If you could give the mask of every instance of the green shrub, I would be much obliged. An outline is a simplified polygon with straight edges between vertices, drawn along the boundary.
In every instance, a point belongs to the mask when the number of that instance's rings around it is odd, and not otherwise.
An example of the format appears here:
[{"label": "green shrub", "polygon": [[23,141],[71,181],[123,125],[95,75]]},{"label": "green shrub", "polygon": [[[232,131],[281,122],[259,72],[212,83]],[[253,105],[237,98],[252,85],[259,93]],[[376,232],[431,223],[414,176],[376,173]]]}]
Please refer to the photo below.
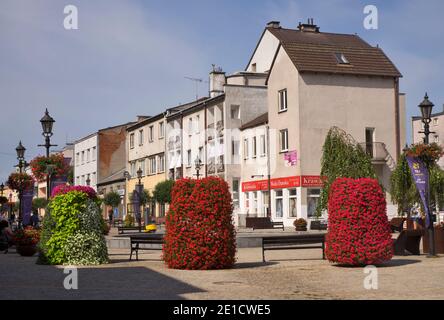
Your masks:
[{"label": "green shrub", "polygon": [[125,217],[124,222],[124,227],[134,227],[135,223],[135,219],[134,218],[131,214],[127,214]]}]

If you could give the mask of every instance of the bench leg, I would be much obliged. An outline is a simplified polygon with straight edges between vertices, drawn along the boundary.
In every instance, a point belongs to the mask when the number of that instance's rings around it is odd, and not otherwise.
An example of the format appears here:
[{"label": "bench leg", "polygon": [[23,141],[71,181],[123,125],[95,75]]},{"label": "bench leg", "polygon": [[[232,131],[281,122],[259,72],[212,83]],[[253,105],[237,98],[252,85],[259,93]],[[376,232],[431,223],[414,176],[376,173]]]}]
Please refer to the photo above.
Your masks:
[{"label": "bench leg", "polygon": [[129,261],[133,260],[132,259],[133,250],[133,246],[131,244],[131,248]]},{"label": "bench leg", "polygon": [[136,261],[139,261],[138,257],[138,253],[139,245],[137,242],[136,251]]},{"label": "bench leg", "polygon": [[325,260],[325,242],[322,242],[322,259]]},{"label": "bench leg", "polygon": [[264,247],[263,238],[262,241],[262,255],[263,263],[265,263],[265,258]]}]

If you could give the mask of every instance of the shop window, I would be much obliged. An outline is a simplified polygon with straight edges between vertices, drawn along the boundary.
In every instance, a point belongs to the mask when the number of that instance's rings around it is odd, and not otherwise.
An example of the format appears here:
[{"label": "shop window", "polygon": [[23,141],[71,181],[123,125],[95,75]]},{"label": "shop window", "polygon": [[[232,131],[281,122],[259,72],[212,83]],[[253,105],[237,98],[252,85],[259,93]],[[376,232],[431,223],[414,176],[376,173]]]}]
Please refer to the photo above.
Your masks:
[{"label": "shop window", "polygon": [[297,190],[295,189],[290,189],[289,192],[289,217],[297,217]]},{"label": "shop window", "polygon": [[316,212],[316,210],[320,197],[321,190],[319,189],[308,189],[307,192],[307,212],[308,218],[311,218],[315,216]]},{"label": "shop window", "polygon": [[276,217],[278,218],[282,218],[283,216],[283,191],[281,190],[278,190],[276,191],[275,192],[276,213]]},{"label": "shop window", "polygon": [[240,183],[238,178],[234,179],[233,180],[233,186],[232,190],[233,204],[234,208],[239,208],[239,185]]}]

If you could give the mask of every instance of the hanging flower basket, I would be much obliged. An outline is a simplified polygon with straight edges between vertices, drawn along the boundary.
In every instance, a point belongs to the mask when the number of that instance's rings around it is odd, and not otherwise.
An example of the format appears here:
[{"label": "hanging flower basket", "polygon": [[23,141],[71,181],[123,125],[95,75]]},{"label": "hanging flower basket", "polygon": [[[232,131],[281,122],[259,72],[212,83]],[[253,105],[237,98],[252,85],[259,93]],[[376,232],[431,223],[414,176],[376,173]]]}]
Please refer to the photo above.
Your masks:
[{"label": "hanging flower basket", "polygon": [[419,144],[414,144],[405,151],[408,156],[418,158],[428,165],[431,165],[440,159],[444,154],[443,148],[436,143],[427,144],[421,143],[417,143]]},{"label": "hanging flower basket", "polygon": [[33,188],[34,184],[34,180],[33,180],[32,176],[25,173],[12,173],[9,177],[7,183],[7,184],[10,189],[17,190],[25,190]]},{"label": "hanging flower basket", "polygon": [[48,173],[48,167],[49,165],[53,166],[53,175],[64,175],[68,173],[69,169],[69,165],[65,161],[63,154],[59,153],[57,154],[53,154],[48,157],[43,156],[39,156],[33,159],[30,164],[32,173],[36,180],[40,182],[46,180]]}]

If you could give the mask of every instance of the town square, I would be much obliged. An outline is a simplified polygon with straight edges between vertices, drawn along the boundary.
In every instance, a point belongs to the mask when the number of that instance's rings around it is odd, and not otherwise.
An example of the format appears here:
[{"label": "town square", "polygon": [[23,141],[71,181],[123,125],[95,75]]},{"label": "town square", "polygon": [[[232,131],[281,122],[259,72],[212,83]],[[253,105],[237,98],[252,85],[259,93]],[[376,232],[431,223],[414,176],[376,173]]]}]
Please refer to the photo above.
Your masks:
[{"label": "town square", "polygon": [[[263,0],[252,3],[191,1],[165,3],[153,1],[56,1],[4,0],[0,2],[2,52],[0,57],[0,130],[0,300],[174,300],[165,313],[168,317],[208,318],[214,316],[244,316],[271,317],[278,311],[271,301],[320,300],[444,300],[444,97],[442,90],[444,62],[440,16],[444,6],[440,0],[375,2],[337,0],[331,1]],[[215,301],[214,305],[189,305],[185,301]]]}]

